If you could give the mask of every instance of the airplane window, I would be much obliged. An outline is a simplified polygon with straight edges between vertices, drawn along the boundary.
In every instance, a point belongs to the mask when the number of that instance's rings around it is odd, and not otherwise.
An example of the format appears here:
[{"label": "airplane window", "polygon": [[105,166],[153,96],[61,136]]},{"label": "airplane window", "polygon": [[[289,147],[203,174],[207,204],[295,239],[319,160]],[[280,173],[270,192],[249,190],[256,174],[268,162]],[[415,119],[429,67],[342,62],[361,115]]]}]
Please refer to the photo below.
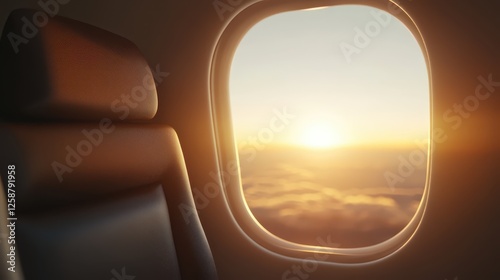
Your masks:
[{"label": "airplane window", "polygon": [[359,5],[344,5],[317,9],[294,11],[277,14],[260,21],[249,30],[238,46],[231,65],[229,87],[233,126],[238,151],[242,186],[245,200],[252,214],[263,227],[276,236],[296,243],[320,246],[318,238],[331,240],[338,248],[354,248],[374,245],[393,237],[409,223],[420,204],[426,184],[430,123],[430,98],[427,66],[421,47],[409,29],[392,14],[375,8]]}]

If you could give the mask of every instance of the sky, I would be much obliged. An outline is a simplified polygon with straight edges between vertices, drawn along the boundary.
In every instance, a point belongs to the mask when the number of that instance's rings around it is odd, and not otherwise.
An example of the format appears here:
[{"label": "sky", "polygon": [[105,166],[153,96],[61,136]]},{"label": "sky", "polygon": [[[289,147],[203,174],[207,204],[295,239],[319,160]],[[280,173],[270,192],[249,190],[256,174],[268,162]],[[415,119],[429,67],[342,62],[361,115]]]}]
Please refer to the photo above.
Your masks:
[{"label": "sky", "polygon": [[[412,173],[393,187],[384,174],[400,171],[402,162],[418,149],[414,142],[428,139],[430,120],[430,104],[428,74],[424,57],[417,40],[401,22],[387,13],[365,6],[346,5],[320,9],[288,12],[272,16],[259,22],[249,30],[236,49],[231,68],[229,86],[233,125],[239,153],[243,194],[252,213],[262,226],[275,235],[293,242],[315,245],[317,237],[331,236],[338,246],[348,248],[373,245],[388,239],[404,228],[414,215],[421,200],[426,180],[427,161],[423,160],[418,164],[411,167]],[[428,157],[423,150],[423,159]]]},{"label": "sky", "polygon": [[236,49],[230,73],[230,94],[232,115],[237,141],[259,134],[264,129],[269,128],[269,124],[278,111],[285,111],[294,116],[282,131],[274,131],[273,144],[301,145],[312,147],[327,147],[357,145],[411,143],[428,137],[430,115],[428,74],[423,54],[414,36],[398,19],[378,9],[356,5],[343,5],[319,9],[287,12],[271,16],[259,22],[249,30]]}]

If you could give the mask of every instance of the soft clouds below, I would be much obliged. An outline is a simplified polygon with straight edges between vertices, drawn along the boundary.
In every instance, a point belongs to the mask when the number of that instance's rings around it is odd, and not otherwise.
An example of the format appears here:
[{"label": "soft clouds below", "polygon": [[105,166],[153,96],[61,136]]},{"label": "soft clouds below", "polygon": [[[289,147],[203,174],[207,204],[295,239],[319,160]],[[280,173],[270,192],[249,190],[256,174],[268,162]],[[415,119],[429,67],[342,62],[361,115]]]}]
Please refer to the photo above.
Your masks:
[{"label": "soft clouds below", "polygon": [[270,147],[260,152],[254,160],[248,161],[241,155],[242,183],[246,200],[254,216],[270,232],[282,238],[299,243],[317,245],[316,238],[329,236],[342,247],[358,247],[372,245],[388,239],[404,228],[414,215],[420,202],[425,182],[425,166],[418,166],[413,174],[393,190],[387,184],[384,173],[388,171],[397,173],[399,155],[406,156],[411,150],[350,149],[338,150],[302,150]]}]

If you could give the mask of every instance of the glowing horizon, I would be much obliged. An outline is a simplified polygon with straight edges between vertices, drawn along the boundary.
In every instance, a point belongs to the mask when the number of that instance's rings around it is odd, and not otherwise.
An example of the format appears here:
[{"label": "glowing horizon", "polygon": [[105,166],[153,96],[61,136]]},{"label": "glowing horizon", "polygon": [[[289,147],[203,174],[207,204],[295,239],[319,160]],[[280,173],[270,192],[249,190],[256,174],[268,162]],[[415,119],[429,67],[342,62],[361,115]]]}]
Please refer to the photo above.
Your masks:
[{"label": "glowing horizon", "polygon": [[[413,217],[421,201],[427,177],[427,162],[430,121],[430,103],[428,77],[424,56],[415,38],[403,24],[387,13],[371,7],[347,5],[313,10],[288,12],[272,16],[258,23],[245,35],[236,51],[231,69],[230,86],[231,109],[240,165],[242,190],[249,209],[260,224],[270,232],[283,239],[303,244],[317,245],[317,236],[334,236],[334,242],[345,248],[375,245],[393,236],[403,229]],[[355,52],[345,54],[348,44],[356,44],[355,38],[360,39],[365,31],[373,35]],[[400,170],[409,171],[402,175]]]},{"label": "glowing horizon", "polygon": [[371,7],[355,5],[343,5],[319,9],[288,12],[272,16],[263,20],[250,29],[238,46],[233,61],[230,78],[230,90],[233,121],[237,143],[249,137],[258,137],[260,131],[268,127],[274,111],[284,108],[295,117],[281,130],[275,132],[269,145],[294,146],[315,149],[324,149],[359,146],[404,146],[428,137],[430,121],[430,101],[427,68],[423,54],[414,35],[395,17],[372,38],[368,46],[353,54],[348,59],[340,46],[344,44],[352,44],[357,32],[376,20],[373,12],[382,17],[391,15]]}]

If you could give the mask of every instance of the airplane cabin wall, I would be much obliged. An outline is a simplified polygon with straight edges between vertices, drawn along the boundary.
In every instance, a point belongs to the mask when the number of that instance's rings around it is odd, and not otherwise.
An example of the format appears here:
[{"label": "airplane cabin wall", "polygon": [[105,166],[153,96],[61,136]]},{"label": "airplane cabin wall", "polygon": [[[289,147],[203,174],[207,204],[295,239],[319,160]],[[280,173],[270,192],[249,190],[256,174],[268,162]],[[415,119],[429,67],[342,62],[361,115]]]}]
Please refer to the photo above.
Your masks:
[{"label": "airplane cabin wall", "polygon": [[[498,159],[500,155],[498,124],[500,86],[467,117],[462,117],[460,126],[454,130],[453,124],[443,116],[446,112],[475,93],[479,76],[486,77],[491,74],[494,81],[500,81],[499,53],[500,45],[499,20],[495,12],[500,6],[496,1],[457,1],[400,0],[402,7],[412,16],[424,37],[430,61],[434,130],[443,129],[447,136],[446,141],[435,144],[432,156],[429,200],[422,224],[412,240],[398,253],[378,262],[350,266],[321,262],[308,279],[424,279],[428,280],[461,279],[496,279],[500,275],[498,269],[500,224],[497,215],[500,211],[499,166]],[[211,60],[218,38],[231,17],[253,1],[243,1],[220,18],[211,0],[171,1],[128,1],[72,0],[60,7],[59,14],[106,29],[133,41],[145,55],[151,66],[169,74],[158,87],[159,109],[155,121],[171,125],[178,133],[184,153],[192,187],[201,191],[205,184],[214,181],[209,172],[218,170],[209,94]],[[282,279],[283,272],[303,261],[273,253],[249,240],[241,231],[229,210],[222,191],[199,212],[216,261],[220,279]],[[0,5],[0,22],[2,26],[11,9],[25,7],[39,8],[36,1],[3,1]],[[219,0],[226,3],[239,1]],[[341,1],[328,1],[333,4]]]}]

